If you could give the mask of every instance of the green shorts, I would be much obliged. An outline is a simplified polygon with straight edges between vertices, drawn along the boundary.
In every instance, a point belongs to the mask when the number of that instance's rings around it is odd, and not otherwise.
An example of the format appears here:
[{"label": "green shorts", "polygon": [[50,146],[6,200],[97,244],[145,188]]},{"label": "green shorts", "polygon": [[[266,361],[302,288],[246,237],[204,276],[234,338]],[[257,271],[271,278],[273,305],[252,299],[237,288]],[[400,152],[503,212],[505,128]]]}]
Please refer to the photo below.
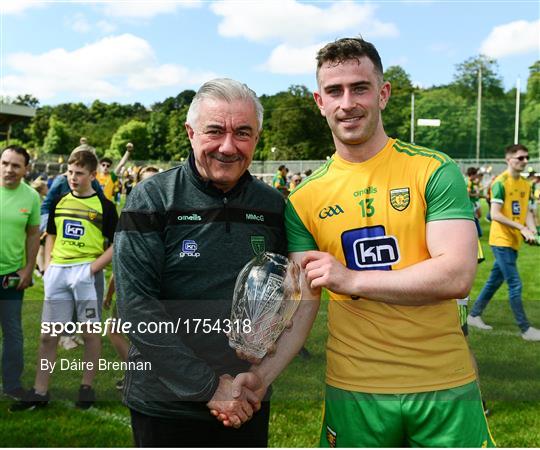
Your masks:
[{"label": "green shorts", "polygon": [[320,447],[491,447],[496,447],[491,436],[483,409],[479,389],[475,381],[463,386],[445,390],[411,394],[373,394],[347,391],[326,385],[325,409],[320,441]]}]

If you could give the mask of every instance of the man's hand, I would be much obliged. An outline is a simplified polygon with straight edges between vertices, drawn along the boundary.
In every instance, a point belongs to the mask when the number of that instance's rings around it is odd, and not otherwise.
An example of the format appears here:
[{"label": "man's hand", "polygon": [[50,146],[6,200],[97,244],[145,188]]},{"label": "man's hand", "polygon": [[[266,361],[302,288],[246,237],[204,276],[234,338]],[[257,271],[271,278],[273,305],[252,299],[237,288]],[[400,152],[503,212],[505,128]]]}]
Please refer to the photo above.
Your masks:
[{"label": "man's hand", "polygon": [[16,290],[23,290],[30,286],[30,285],[32,281],[32,268],[24,267],[26,268],[21,269],[16,272],[20,278],[19,283],[16,288]]},{"label": "man's hand", "polygon": [[307,251],[302,261],[301,265],[305,272],[307,283],[312,290],[319,290],[323,287],[337,293],[349,295],[347,288],[352,285],[351,280],[353,273],[331,255],[327,253],[318,251]]},{"label": "man's hand", "polygon": [[[263,383],[260,377],[252,372],[246,372],[237,375],[233,381],[231,387],[232,398],[238,401],[240,400],[248,402],[253,412],[256,412],[260,409],[262,400],[266,392],[267,388]],[[212,405],[211,405],[209,401],[208,406],[212,415],[222,422],[224,426],[238,428],[244,421],[237,426],[235,424],[235,417],[228,414],[228,412]],[[226,377],[230,377],[229,375],[225,375]]]},{"label": "man's hand", "polygon": [[257,399],[255,395],[247,389],[239,389],[238,386],[233,390],[233,380],[232,376],[226,374],[219,377],[219,385],[212,398],[207,405],[213,415],[223,422],[223,426],[238,428],[244,423],[251,419],[253,412],[258,410],[260,407],[253,408],[252,404],[257,405]]}]

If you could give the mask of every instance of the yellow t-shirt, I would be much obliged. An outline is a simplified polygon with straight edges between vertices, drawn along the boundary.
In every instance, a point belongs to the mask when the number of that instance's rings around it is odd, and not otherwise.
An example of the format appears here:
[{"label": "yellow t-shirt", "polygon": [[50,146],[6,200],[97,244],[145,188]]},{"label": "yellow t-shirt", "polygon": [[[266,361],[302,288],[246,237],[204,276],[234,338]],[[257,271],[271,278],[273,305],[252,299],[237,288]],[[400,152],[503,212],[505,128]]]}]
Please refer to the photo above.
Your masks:
[{"label": "yellow t-shirt", "polygon": [[[521,177],[514,179],[507,170],[496,177],[491,187],[491,202],[502,204],[502,214],[509,219],[520,224],[525,225],[529,202],[531,199],[531,185],[527,180]],[[522,237],[519,230],[502,224],[493,220],[491,224],[489,238],[489,245],[493,246],[510,247],[517,251],[522,241]]]},{"label": "yellow t-shirt", "polygon": [[114,195],[118,189],[118,180],[113,171],[107,174],[97,173],[96,178],[98,182],[101,186],[104,194],[106,198],[112,201]]},{"label": "yellow t-shirt", "polygon": [[[363,163],[352,163],[344,160],[336,154],[291,194],[286,209],[286,224],[290,253],[318,249],[331,254],[352,270],[398,270],[430,258],[426,243],[426,222],[453,219],[474,219],[464,180],[456,164],[445,154],[391,139],[375,157]],[[402,306],[348,297],[330,292],[331,299],[329,303],[327,357],[327,384],[346,390],[377,393],[402,393],[440,390],[463,385],[475,379],[467,344],[462,332],[455,299],[422,306]]]}]

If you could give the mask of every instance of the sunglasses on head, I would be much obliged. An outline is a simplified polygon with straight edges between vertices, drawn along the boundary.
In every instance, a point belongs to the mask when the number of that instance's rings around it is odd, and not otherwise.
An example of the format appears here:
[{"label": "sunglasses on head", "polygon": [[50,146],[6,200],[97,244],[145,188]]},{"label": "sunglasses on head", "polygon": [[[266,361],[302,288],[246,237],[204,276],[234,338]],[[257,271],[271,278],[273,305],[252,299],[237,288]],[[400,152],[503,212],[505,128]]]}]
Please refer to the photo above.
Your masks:
[{"label": "sunglasses on head", "polygon": [[514,157],[514,159],[516,159],[520,161],[524,161],[527,160],[527,161],[529,160],[529,156],[521,156],[517,157]]}]

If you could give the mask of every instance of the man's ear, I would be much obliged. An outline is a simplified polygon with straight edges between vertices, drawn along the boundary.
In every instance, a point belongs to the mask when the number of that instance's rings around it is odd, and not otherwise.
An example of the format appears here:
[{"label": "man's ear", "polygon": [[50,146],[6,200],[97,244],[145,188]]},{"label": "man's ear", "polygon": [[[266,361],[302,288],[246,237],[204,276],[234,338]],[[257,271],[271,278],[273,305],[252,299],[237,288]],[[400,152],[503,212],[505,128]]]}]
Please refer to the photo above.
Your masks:
[{"label": "man's ear", "polygon": [[185,128],[189,139],[192,140],[194,135],[194,131],[192,127],[186,122],[185,124]]},{"label": "man's ear", "polygon": [[381,111],[385,109],[388,102],[391,96],[391,84],[388,82],[384,82],[381,87],[380,89],[379,98],[379,106],[381,110]]},{"label": "man's ear", "polygon": [[314,99],[319,109],[322,116],[325,116],[325,111],[321,95],[320,96],[319,92],[315,91],[313,94]]}]

